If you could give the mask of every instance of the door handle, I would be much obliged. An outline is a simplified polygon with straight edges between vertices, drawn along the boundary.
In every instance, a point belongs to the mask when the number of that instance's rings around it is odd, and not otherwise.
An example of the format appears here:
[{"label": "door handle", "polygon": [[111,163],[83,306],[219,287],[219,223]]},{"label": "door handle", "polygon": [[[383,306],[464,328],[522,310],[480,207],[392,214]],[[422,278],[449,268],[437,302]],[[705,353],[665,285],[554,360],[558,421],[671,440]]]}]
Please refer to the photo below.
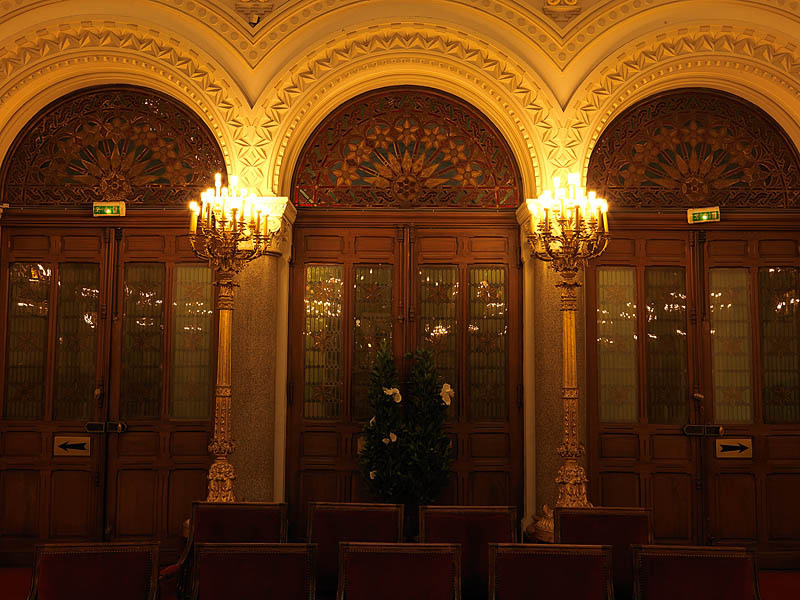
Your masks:
[{"label": "door handle", "polygon": [[128,430],[127,422],[110,421],[108,422],[87,422],[85,425],[85,431],[91,433],[122,433]]}]

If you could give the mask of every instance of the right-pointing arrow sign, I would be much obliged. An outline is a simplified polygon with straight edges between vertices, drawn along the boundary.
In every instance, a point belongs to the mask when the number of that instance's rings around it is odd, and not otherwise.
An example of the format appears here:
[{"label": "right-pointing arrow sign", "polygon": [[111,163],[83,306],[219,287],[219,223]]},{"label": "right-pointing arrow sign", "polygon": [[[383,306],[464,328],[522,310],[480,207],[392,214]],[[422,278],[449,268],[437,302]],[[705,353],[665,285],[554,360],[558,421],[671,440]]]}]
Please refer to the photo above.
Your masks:
[{"label": "right-pointing arrow sign", "polygon": [[752,438],[722,438],[715,440],[715,453],[717,458],[752,458]]},{"label": "right-pointing arrow sign", "polygon": [[739,443],[734,445],[730,444],[726,444],[722,443],[720,451],[723,453],[728,452],[737,452],[741,453],[748,449],[748,447],[741,443]]}]

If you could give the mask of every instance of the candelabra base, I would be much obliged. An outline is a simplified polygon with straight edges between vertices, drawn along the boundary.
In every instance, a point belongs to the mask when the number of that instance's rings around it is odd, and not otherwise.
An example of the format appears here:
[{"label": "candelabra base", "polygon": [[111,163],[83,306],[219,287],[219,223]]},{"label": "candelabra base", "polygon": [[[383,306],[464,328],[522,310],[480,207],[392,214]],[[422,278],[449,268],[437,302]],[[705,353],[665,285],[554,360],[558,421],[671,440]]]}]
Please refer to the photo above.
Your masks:
[{"label": "candelabra base", "polygon": [[233,465],[229,462],[225,456],[217,456],[209,469],[208,478],[209,483],[207,501],[212,502],[235,502],[233,487],[235,476]]}]

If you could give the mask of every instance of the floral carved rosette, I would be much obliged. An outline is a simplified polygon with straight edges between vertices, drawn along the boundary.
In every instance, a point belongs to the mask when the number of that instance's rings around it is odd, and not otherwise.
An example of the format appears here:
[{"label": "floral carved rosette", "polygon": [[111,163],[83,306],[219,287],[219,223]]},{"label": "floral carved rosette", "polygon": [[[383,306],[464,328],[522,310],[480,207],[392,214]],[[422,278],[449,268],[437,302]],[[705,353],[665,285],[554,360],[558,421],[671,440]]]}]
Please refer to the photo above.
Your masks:
[{"label": "floral carved rosette", "polygon": [[737,98],[709,90],[679,90],[646,100],[623,113],[604,132],[593,151],[589,166],[588,186],[594,188],[617,208],[687,208],[703,206],[769,208],[796,207],[800,202],[800,160],[780,127],[757,108]]},{"label": "floral carved rosette", "polygon": [[379,90],[358,98],[335,111],[317,130],[303,151],[295,179],[295,201],[298,206],[407,207],[516,208],[520,200],[521,180],[508,146],[491,124],[473,108],[455,99],[431,91],[404,88],[400,90]]}]

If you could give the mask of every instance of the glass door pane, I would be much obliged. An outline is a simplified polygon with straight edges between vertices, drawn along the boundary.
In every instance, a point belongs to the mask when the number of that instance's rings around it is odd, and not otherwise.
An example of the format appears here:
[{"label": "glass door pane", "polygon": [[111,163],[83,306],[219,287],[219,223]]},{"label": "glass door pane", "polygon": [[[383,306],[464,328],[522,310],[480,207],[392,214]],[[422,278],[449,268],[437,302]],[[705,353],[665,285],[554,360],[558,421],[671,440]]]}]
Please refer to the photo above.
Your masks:
[{"label": "glass door pane", "polygon": [[469,267],[469,314],[468,319],[469,343],[467,359],[467,371],[470,418],[474,420],[502,420],[507,417],[508,407],[506,392],[507,330],[508,309],[506,302],[506,270],[504,266],[490,265]]},{"label": "glass door pane", "polygon": [[597,367],[599,418],[601,422],[633,423],[638,421],[637,327],[637,311],[634,267],[597,267]]},{"label": "glass door pane", "polygon": [[753,423],[751,331],[748,270],[744,268],[711,268],[709,274],[709,296],[710,312],[712,376],[715,423]]},{"label": "glass door pane", "polygon": [[212,376],[216,373],[212,364],[213,324],[212,270],[206,265],[190,264],[176,264],[174,269],[172,331],[172,343],[170,417],[177,419],[209,419],[211,414],[211,404]]},{"label": "glass door pane", "polygon": [[770,267],[759,269],[759,308],[761,331],[761,357],[763,406],[764,422],[771,424],[800,423],[800,307],[800,288],[798,281],[799,268]]},{"label": "glass door pane", "polygon": [[50,306],[51,265],[47,263],[19,262],[10,265],[7,322],[7,351],[6,356],[4,417],[8,419],[40,420],[44,417],[48,330]]},{"label": "glass door pane", "polygon": [[57,334],[54,402],[54,420],[88,420],[92,414],[92,403],[96,379],[97,344],[99,328],[100,266],[95,263],[60,263],[59,268],[57,319]]},{"label": "glass door pane", "polygon": [[342,411],[343,383],[343,315],[343,265],[310,265],[306,269],[304,301],[305,305],[304,350],[304,418],[334,420],[340,418]]},{"label": "glass door pane", "polygon": [[160,263],[126,263],[124,272],[120,414],[122,419],[136,419],[157,418],[160,414],[161,407],[163,372],[163,329],[165,266]]},{"label": "glass door pane", "polygon": [[355,293],[353,315],[354,332],[353,343],[353,363],[351,379],[352,401],[352,417],[354,421],[364,421],[369,419],[372,413],[368,396],[368,389],[372,365],[376,351],[384,341],[392,348],[393,267],[385,265],[362,265],[354,267],[354,278],[353,287]]},{"label": "glass door pane", "polygon": [[688,374],[685,269],[670,267],[655,267],[645,269],[646,335],[646,365],[648,418],[650,423],[680,425],[688,422]]}]

